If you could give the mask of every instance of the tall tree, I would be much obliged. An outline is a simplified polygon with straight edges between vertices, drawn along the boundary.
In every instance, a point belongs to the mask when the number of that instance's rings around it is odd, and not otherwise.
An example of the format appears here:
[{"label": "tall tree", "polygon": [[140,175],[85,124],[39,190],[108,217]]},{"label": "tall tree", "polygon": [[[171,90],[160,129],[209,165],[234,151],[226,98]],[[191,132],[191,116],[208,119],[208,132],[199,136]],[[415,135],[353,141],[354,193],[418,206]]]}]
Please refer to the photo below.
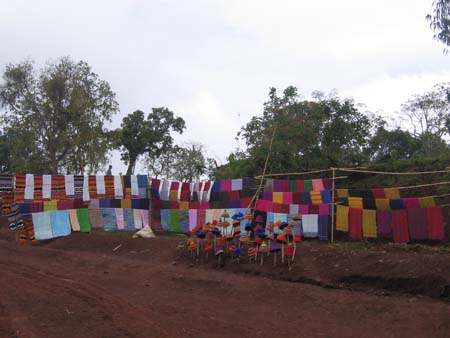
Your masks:
[{"label": "tall tree", "polygon": [[340,100],[334,92],[328,96],[318,93],[314,93],[314,100],[302,100],[295,87],[289,87],[284,90],[282,97],[278,95],[276,89],[272,88],[269,93],[269,101],[264,104],[263,116],[254,116],[247,125],[242,128],[238,135],[246,141],[248,158],[254,161],[255,175],[261,172],[268,152],[272,132],[276,127],[269,164],[269,172],[276,173],[301,171],[332,166],[351,166],[361,164],[366,158],[363,150],[369,139],[372,122],[366,115],[362,114],[351,100]]},{"label": "tall tree", "polygon": [[147,160],[151,161],[157,159],[165,152],[171,149],[173,145],[173,139],[171,132],[177,132],[181,134],[185,127],[185,121],[180,117],[176,117],[172,111],[164,107],[152,108],[146,119],[144,112],[138,110],[123,118],[120,142],[122,151],[121,156],[122,160],[128,165],[127,175],[133,174],[137,161],[141,155],[146,155]]},{"label": "tall tree", "polygon": [[0,102],[5,112],[2,116],[2,122],[6,132],[15,138],[10,150],[11,170],[19,172],[44,173],[54,174],[63,172],[82,173],[88,167],[94,171],[103,165],[111,145],[108,138],[109,134],[104,125],[109,122],[118,109],[114,93],[107,82],[99,78],[85,61],[76,62],[67,57],[63,57],[53,62],[48,62],[44,68],[36,71],[31,60],[7,65],[3,75],[3,81],[0,85]]},{"label": "tall tree", "polygon": [[204,149],[203,145],[196,143],[191,142],[177,148],[175,159],[172,165],[173,174],[173,178],[180,181],[187,181],[191,182],[198,179],[207,172],[207,164],[206,159],[204,155]]}]

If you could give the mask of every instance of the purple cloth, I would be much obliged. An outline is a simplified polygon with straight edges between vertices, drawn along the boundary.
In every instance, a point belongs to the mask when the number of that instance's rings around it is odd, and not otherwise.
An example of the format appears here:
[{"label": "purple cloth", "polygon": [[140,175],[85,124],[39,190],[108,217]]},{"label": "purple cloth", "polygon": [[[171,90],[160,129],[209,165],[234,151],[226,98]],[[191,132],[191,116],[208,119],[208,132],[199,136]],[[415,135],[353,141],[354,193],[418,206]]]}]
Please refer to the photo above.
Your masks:
[{"label": "purple cloth", "polygon": [[408,222],[408,228],[411,241],[412,240],[423,240],[428,238],[427,219],[426,208],[412,208],[407,210]]},{"label": "purple cloth", "polygon": [[323,181],[323,185],[325,190],[331,190],[332,188],[332,179],[330,178],[323,178],[322,181]]},{"label": "purple cloth", "polygon": [[389,210],[377,210],[376,214],[377,220],[377,233],[378,237],[383,238],[392,238],[392,212]]}]

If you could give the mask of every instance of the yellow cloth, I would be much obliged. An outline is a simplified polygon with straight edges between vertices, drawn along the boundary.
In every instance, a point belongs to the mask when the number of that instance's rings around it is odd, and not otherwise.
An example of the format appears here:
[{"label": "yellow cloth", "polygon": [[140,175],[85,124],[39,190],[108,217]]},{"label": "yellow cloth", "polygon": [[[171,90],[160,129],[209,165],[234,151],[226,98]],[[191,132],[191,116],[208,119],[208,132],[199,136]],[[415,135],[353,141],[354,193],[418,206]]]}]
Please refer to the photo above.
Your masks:
[{"label": "yellow cloth", "polygon": [[376,210],[363,209],[363,213],[362,222],[363,232],[363,236],[367,238],[376,238],[377,236],[376,214]]},{"label": "yellow cloth", "polygon": [[385,188],[384,191],[385,191],[385,195],[387,199],[391,199],[400,198],[400,192],[398,188]]},{"label": "yellow cloth", "polygon": [[390,208],[389,199],[375,199],[376,206],[377,210],[390,210]]},{"label": "yellow cloth", "polygon": [[359,197],[348,197],[349,207],[353,208],[362,209],[363,207],[363,198]]},{"label": "yellow cloth", "polygon": [[70,209],[69,212],[69,216],[72,230],[75,231],[80,231],[80,225],[78,220],[77,211],[76,209]]},{"label": "yellow cloth", "polygon": [[181,201],[180,204],[180,210],[189,210],[189,202],[185,201]]},{"label": "yellow cloth", "polygon": [[131,209],[131,199],[121,199],[121,208]]},{"label": "yellow cloth", "polygon": [[57,201],[55,200],[51,200],[49,201],[44,201],[44,211],[52,211],[57,210]]},{"label": "yellow cloth", "polygon": [[177,201],[178,199],[178,190],[171,190],[169,194],[169,200],[172,201]]},{"label": "yellow cloth", "polygon": [[324,203],[322,201],[322,199],[321,192],[319,191],[310,191],[311,203],[315,205]]},{"label": "yellow cloth", "polygon": [[421,197],[423,198],[419,198],[420,207],[423,208],[434,206],[436,205],[435,202],[434,197]]},{"label": "yellow cloth", "polygon": [[348,189],[336,189],[338,199],[339,198],[347,198],[348,196]]},{"label": "yellow cloth", "polygon": [[349,222],[348,220],[349,216],[349,207],[340,205],[337,205],[336,218],[336,230],[348,232]]},{"label": "yellow cloth", "polygon": [[278,203],[282,204],[283,202],[283,192],[273,192],[273,198],[272,198],[274,203]]}]

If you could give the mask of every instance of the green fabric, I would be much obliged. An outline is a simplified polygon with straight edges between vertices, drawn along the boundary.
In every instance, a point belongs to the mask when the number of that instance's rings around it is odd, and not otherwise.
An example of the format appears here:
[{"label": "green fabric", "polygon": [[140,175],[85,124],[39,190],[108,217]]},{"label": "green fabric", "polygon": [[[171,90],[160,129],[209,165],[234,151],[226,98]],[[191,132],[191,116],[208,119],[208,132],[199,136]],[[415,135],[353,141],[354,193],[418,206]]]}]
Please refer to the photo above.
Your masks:
[{"label": "green fabric", "polygon": [[297,192],[297,188],[296,181],[294,180],[290,180],[289,183],[290,188],[290,192]]},{"label": "green fabric", "polygon": [[304,180],[304,191],[307,192],[313,190],[312,184],[312,180]]},{"label": "green fabric", "polygon": [[88,210],[87,208],[83,208],[81,209],[77,209],[77,216],[80,226],[80,232],[89,232],[91,231],[91,227],[90,227]]},{"label": "green fabric", "polygon": [[179,220],[179,211],[177,210],[170,210],[170,231],[175,232],[182,232],[181,227]]}]

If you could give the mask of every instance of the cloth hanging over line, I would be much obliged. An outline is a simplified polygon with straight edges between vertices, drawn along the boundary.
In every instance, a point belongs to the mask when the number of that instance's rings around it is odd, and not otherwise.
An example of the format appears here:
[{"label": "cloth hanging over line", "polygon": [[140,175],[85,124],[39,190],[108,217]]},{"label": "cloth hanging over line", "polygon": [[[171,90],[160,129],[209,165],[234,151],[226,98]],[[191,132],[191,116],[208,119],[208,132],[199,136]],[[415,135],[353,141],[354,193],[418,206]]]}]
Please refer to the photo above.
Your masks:
[{"label": "cloth hanging over line", "polygon": [[141,210],[137,209],[131,209],[133,210],[133,214],[134,224],[135,229],[141,229],[143,226],[142,221]]},{"label": "cloth hanging over line", "polygon": [[130,176],[131,186],[131,195],[134,197],[138,197],[139,195],[139,191],[138,180],[136,175],[132,175]]},{"label": "cloth hanging over line", "polygon": [[75,194],[74,179],[74,175],[66,175],[64,176],[65,180],[65,193],[67,197],[73,198]]},{"label": "cloth hanging over line", "polygon": [[315,215],[303,215],[302,218],[302,222],[304,237],[317,237],[318,235],[318,226],[319,228],[318,220],[318,216],[317,214]]},{"label": "cloth hanging over line", "polygon": [[84,176],[83,183],[83,196],[82,194],[83,201],[88,201],[90,200],[89,183],[89,176]]},{"label": "cloth hanging over line", "polygon": [[376,214],[376,210],[363,209],[362,222],[363,232],[363,236],[366,238],[376,238],[377,236],[377,227]]},{"label": "cloth hanging over line", "polygon": [[407,210],[407,218],[409,235],[411,240],[424,240],[428,238],[427,223],[427,216],[426,209],[420,208],[411,208]]},{"label": "cloth hanging over line", "polygon": [[102,215],[103,221],[104,231],[113,231],[117,230],[116,220],[115,209],[111,208],[103,208],[102,211]]},{"label": "cloth hanging over line", "polygon": [[362,209],[354,208],[349,208],[349,235],[351,239],[356,240],[361,240],[362,238]]},{"label": "cloth hanging over line", "polygon": [[409,236],[407,220],[407,211],[403,209],[399,210],[393,210],[392,213],[392,217],[393,221],[392,224],[394,237],[394,241],[400,243],[404,243],[409,242]]},{"label": "cloth hanging over line", "polygon": [[439,206],[433,206],[425,209],[427,213],[428,236],[429,239],[437,240],[441,240],[445,238],[444,225],[442,219],[442,208]]},{"label": "cloth hanging over line", "polygon": [[97,195],[103,195],[103,197],[106,193],[105,187],[105,183],[104,176],[102,175],[97,175],[95,176],[96,182],[96,191]]},{"label": "cloth hanging over line", "polygon": [[52,186],[51,175],[42,175],[42,183],[43,181],[42,188],[42,198],[45,199],[50,199],[51,197],[51,190]]},{"label": "cloth hanging over line", "polygon": [[376,212],[377,228],[377,233],[378,237],[387,238],[392,238],[392,212],[389,210],[377,210]]},{"label": "cloth hanging over line", "polygon": [[77,214],[77,210],[75,209],[70,209],[69,212],[69,217],[72,230],[73,231],[80,231],[80,225]]},{"label": "cloth hanging over line", "polygon": [[53,238],[52,226],[51,222],[50,213],[48,212],[42,212],[38,213],[33,213],[32,216],[33,223],[34,227],[34,231],[35,239],[40,240],[45,240]]},{"label": "cloth hanging over line", "polygon": [[115,210],[115,214],[116,218],[117,229],[122,230],[126,229],[125,228],[124,217],[123,213],[123,209],[121,208],[117,208],[113,210]]},{"label": "cloth hanging over line", "polygon": [[52,228],[52,231],[53,237],[58,237],[67,236],[71,234],[71,228],[69,216],[69,212],[66,210],[57,210],[59,211],[54,211],[50,212],[50,216]]},{"label": "cloth hanging over line", "polygon": [[30,174],[26,174],[25,179],[25,190],[24,199],[27,200],[33,200],[34,198],[34,175]]},{"label": "cloth hanging over line", "polygon": [[91,231],[91,227],[90,226],[88,209],[86,208],[80,208],[82,209],[77,209],[77,215],[78,221],[80,225],[80,232],[82,232],[86,233]]},{"label": "cloth hanging over line", "polygon": [[319,215],[318,218],[318,234],[319,240],[324,241],[328,241],[329,220],[329,216],[327,215]]}]

